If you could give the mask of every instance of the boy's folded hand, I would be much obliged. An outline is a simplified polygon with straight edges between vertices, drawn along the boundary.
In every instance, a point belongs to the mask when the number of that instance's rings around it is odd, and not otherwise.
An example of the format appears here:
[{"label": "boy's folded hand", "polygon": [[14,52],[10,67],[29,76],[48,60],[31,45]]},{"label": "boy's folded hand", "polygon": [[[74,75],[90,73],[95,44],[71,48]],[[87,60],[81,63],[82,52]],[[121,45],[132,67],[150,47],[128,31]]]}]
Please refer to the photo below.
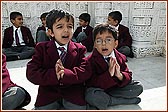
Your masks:
[{"label": "boy's folded hand", "polygon": [[59,61],[57,61],[55,66],[56,74],[58,80],[61,78],[63,78],[64,72],[64,67],[60,59],[57,60]]}]

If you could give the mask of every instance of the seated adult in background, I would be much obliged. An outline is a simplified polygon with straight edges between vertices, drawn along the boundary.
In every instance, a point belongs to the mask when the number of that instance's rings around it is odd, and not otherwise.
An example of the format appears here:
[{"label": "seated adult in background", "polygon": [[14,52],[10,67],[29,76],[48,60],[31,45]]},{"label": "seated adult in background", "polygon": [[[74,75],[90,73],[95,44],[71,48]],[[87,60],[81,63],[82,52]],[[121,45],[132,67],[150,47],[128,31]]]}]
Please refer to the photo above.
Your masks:
[{"label": "seated adult in background", "polygon": [[46,17],[48,13],[49,12],[47,12],[43,13],[40,17],[41,23],[42,21],[42,26],[39,26],[36,33],[36,43],[45,41],[49,41],[50,40],[50,36],[47,30],[49,29],[46,27]]},{"label": "seated adult in background", "polygon": [[5,29],[4,33],[3,44],[2,46],[3,50],[2,52],[6,55],[7,61],[9,61],[21,59],[26,59],[31,57],[34,53],[34,47],[35,45],[34,40],[31,33],[30,29],[24,26],[22,26],[23,24],[23,17],[21,13],[19,12],[11,12],[10,15],[10,20],[13,25],[12,26]]},{"label": "seated adult in background", "polygon": [[30,95],[24,88],[19,86],[15,84],[11,81],[10,76],[8,70],[6,66],[6,57],[3,53],[2,55],[2,109],[5,110],[21,109],[24,106],[28,105],[30,103],[31,99]]},{"label": "seated adult in background", "polygon": [[132,38],[129,32],[129,28],[121,24],[120,23],[122,19],[122,14],[118,11],[112,11],[114,12],[110,12],[108,15],[108,23],[117,30],[119,31],[118,42],[118,47],[116,48],[120,53],[124,54],[124,55],[132,58],[133,57],[132,46]]}]

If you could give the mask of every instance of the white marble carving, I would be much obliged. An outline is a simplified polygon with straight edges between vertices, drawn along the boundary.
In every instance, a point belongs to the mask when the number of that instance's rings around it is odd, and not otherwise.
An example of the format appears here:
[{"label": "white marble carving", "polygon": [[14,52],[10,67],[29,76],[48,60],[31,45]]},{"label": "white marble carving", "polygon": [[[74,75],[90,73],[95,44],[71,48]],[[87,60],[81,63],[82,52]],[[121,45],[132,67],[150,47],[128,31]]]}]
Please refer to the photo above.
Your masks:
[{"label": "white marble carving", "polygon": [[35,39],[35,34],[38,26],[41,25],[40,18],[39,19],[40,15],[44,12],[47,12],[53,9],[57,8],[66,10],[70,12],[74,15],[75,19],[75,29],[78,25],[78,16],[82,13],[86,12],[91,13],[91,22],[93,27],[98,24],[106,22],[107,20],[108,13],[112,11],[117,10],[121,12],[123,16],[121,23],[122,24],[128,27],[133,38],[133,51],[135,55],[135,57],[154,56],[158,56],[162,54],[166,55],[166,38],[167,40],[166,29],[167,25],[166,18],[166,5],[167,7],[166,2],[162,1],[157,2],[153,1],[153,2],[148,1],[129,2],[125,1],[119,2],[121,1],[114,1],[106,2],[102,1],[98,2],[73,2],[75,1],[69,2],[64,2],[58,1],[60,2],[48,1],[50,2],[42,1],[37,2],[23,1],[12,2],[8,1],[3,1],[2,3],[1,1],[2,10],[1,23],[2,36],[3,38],[3,33],[4,29],[10,26],[11,26],[10,19],[9,21],[9,16],[10,12],[14,11],[18,11],[22,13],[24,18],[24,25],[30,28],[30,29]]}]

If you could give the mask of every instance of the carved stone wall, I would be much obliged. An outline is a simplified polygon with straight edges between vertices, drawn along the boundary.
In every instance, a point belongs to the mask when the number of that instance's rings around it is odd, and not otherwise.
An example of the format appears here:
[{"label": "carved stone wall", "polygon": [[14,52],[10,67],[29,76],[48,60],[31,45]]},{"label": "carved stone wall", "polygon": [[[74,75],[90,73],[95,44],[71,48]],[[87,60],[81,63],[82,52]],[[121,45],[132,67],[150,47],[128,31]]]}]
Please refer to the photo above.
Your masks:
[{"label": "carved stone wall", "polygon": [[134,40],[133,43],[133,50],[136,57],[153,56],[166,55],[166,3],[164,2],[133,2],[130,7],[132,11],[131,11],[132,13],[130,15],[130,22],[129,27],[130,25],[130,30]]},{"label": "carved stone wall", "polygon": [[53,9],[57,8],[66,10],[70,12],[74,15],[75,19],[75,29],[78,25],[78,17],[81,13],[86,12],[90,13],[91,15],[91,23],[90,23],[93,27],[100,23],[106,22],[108,13],[114,10],[119,10],[123,14],[123,18],[121,22],[121,24],[122,24],[128,27],[133,38],[133,51],[135,55],[135,57],[156,56],[162,55],[162,54],[166,55],[166,2],[41,2],[20,2],[11,2],[7,1],[9,2],[1,2],[2,6],[2,38],[4,29],[10,26],[11,26],[10,19],[9,21],[9,16],[10,12],[14,11],[18,11],[22,13],[24,18],[24,25],[30,28],[31,32],[35,39],[35,34],[38,26],[42,24],[39,18],[40,16],[43,12],[47,12]]}]

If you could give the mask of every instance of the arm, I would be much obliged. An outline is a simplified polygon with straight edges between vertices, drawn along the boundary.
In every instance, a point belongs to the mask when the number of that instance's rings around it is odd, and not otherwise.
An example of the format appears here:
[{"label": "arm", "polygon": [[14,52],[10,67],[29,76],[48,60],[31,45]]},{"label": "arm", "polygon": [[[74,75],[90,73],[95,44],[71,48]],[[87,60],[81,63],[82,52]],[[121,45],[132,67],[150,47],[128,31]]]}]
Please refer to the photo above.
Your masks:
[{"label": "arm", "polygon": [[[131,47],[132,43],[132,38],[129,32],[129,29],[126,27],[123,31],[122,33],[124,37],[123,38],[122,36],[123,40],[120,44],[120,46],[127,46]],[[121,40],[122,40],[122,39],[121,38]]]},{"label": "arm", "polygon": [[107,89],[111,87],[117,87],[115,86],[121,87],[128,84],[132,78],[132,72],[129,71],[124,61],[124,59],[118,56],[116,58],[118,57],[119,59],[117,60],[119,65],[120,65],[119,75],[115,73],[116,71],[116,67],[114,66],[113,68],[113,64],[111,64],[111,68],[106,64],[103,64],[106,63],[104,60],[104,62],[99,59],[99,61],[95,61],[98,59],[95,60],[94,58],[90,59],[90,63],[92,63],[92,71],[93,69],[92,77],[93,78],[89,79],[88,84],[90,86],[99,87],[103,89]]},{"label": "arm", "polygon": [[3,53],[2,56],[2,93],[4,93],[8,88],[8,86],[9,88],[11,83],[12,83],[10,79],[9,73],[6,67],[6,57]]},{"label": "arm", "polygon": [[[3,39],[2,48],[7,48],[11,46],[13,42],[13,40],[10,40],[10,35],[9,31],[8,33],[9,29],[5,29],[4,32],[4,38]],[[12,31],[12,33],[13,33],[13,32]]]},{"label": "arm", "polygon": [[27,35],[29,39],[28,44],[30,47],[35,47],[35,45],[33,37],[31,32],[29,28],[27,30]]},{"label": "arm", "polygon": [[[46,53],[46,51],[47,51],[45,47],[40,44],[38,44],[35,49],[35,53],[32,58],[32,60],[28,62],[27,66],[26,75],[28,80],[33,83],[37,85],[47,86],[50,85],[58,85],[59,83],[58,78],[57,80],[55,69],[55,65],[53,64],[54,65],[49,64],[51,63],[51,61]],[[54,64],[54,60],[53,58],[53,62]]]},{"label": "arm", "polygon": [[81,49],[80,47],[78,51],[77,49],[77,54],[74,59],[75,63],[74,63],[72,68],[68,68],[64,67],[64,73],[63,78],[60,79],[60,83],[62,83],[64,85],[68,85],[82,83],[86,81],[91,75],[91,69],[90,64],[85,57],[86,49],[83,45]]}]

